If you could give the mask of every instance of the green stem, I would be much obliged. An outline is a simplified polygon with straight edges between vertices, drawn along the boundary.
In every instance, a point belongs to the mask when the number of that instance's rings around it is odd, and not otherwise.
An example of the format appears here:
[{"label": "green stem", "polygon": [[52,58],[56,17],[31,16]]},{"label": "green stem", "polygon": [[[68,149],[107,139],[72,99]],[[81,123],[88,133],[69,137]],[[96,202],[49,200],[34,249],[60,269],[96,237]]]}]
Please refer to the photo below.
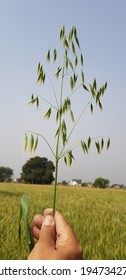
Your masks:
[{"label": "green stem", "polygon": [[56,165],[55,169],[56,167],[55,171],[56,169],[55,174],[55,178],[54,191],[53,204],[53,215],[54,217],[56,206],[56,196],[57,186],[58,172],[58,161],[60,160],[56,159]]},{"label": "green stem", "polygon": [[[60,128],[57,136],[56,151],[55,160],[56,158],[55,174],[54,192],[53,203],[53,217],[55,213],[56,203],[56,196],[57,186],[58,172],[58,168],[59,158],[60,160],[59,155],[59,145],[60,141],[61,129],[62,118],[62,114],[60,111],[59,126]],[[62,103],[63,87],[64,71],[64,69],[65,69],[63,64],[62,75],[61,85],[60,100],[60,108],[62,108]]]}]

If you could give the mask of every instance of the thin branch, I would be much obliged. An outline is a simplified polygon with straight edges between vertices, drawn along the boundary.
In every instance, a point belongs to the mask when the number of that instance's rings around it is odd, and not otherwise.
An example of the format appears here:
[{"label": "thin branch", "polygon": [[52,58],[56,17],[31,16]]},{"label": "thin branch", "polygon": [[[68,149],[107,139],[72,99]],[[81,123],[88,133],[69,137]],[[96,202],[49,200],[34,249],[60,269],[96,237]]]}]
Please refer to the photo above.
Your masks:
[{"label": "thin branch", "polygon": [[[90,100],[84,108],[77,120],[74,125],[70,133],[69,134],[68,139],[67,137],[67,142],[68,142],[75,128],[83,115],[85,111],[91,102],[91,101],[93,98],[90,99]],[[64,151],[65,148],[67,143],[63,146],[63,147],[61,151],[59,156],[61,156],[63,151]]]},{"label": "thin branch", "polygon": [[52,106],[50,107],[53,107],[57,112],[57,109],[53,104],[43,97],[39,95],[38,94],[39,98],[40,98],[46,102],[48,104]]},{"label": "thin branch", "polygon": [[30,131],[28,131],[28,132],[36,135],[42,138],[46,143],[50,149],[54,157],[56,158],[55,154],[49,143],[44,136],[38,133]]},{"label": "thin branch", "polygon": [[51,84],[54,95],[56,101],[57,107],[59,110],[59,105],[58,101],[54,87],[51,79],[49,75],[50,74],[47,74]]}]

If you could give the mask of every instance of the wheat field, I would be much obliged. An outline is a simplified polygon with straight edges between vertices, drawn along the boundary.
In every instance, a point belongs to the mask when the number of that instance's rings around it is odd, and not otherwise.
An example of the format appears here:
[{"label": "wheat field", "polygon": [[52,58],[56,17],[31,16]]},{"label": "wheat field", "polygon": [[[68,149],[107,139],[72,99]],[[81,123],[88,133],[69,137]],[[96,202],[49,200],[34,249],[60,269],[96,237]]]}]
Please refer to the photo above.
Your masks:
[{"label": "wheat field", "polygon": [[[84,258],[88,260],[107,260],[111,259],[114,260],[118,259],[121,260],[126,259],[126,190],[103,189],[99,189],[78,187],[58,186],[57,193],[57,200],[56,207],[64,216],[73,228],[75,233],[83,248],[84,254]],[[12,183],[0,183],[0,259],[3,260],[7,259],[10,260],[19,260],[26,259],[28,254],[28,248],[26,242],[25,233],[22,222],[22,240],[21,244],[19,243],[18,234],[20,207],[20,201],[21,197],[24,193],[30,195],[29,223],[32,224],[33,216],[38,213],[43,213],[43,210],[48,207],[52,207],[53,203],[53,186],[27,185]]]}]

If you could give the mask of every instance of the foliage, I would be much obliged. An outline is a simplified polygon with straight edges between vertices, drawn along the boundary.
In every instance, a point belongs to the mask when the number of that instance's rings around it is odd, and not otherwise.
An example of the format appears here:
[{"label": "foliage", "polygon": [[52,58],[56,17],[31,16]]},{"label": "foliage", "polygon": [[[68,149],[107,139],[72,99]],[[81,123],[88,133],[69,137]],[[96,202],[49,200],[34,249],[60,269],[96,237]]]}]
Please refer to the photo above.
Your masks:
[{"label": "foliage", "polygon": [[81,185],[82,187],[86,187],[89,186],[89,183],[85,182],[82,182]]},{"label": "foliage", "polygon": [[22,217],[23,217],[25,229],[27,242],[30,252],[33,249],[34,245],[34,239],[31,233],[31,232],[28,220],[28,216],[29,202],[29,196],[25,194],[24,194],[21,199],[20,215],[19,224],[19,239],[21,242],[21,223]]},{"label": "foliage", "polygon": [[[80,145],[84,154],[88,154],[92,141],[94,141],[98,154],[103,150],[104,146],[104,138],[91,138],[89,135],[88,139],[81,139],[69,146],[69,141],[78,123],[84,114],[88,107],[92,115],[94,110],[94,105],[98,106],[101,111],[103,108],[101,100],[106,90],[107,86],[107,82],[100,87],[98,87],[95,77],[93,81],[89,86],[86,85],[84,67],[84,58],[81,49],[80,44],[77,33],[76,27],[72,27],[67,35],[64,25],[60,31],[59,35],[62,46],[62,56],[63,57],[59,58],[57,49],[55,47],[53,50],[49,49],[46,56],[47,63],[54,64],[54,69],[56,64],[56,69],[53,75],[53,79],[58,81],[60,86],[59,95],[55,90],[52,80],[45,68],[41,62],[38,63],[37,74],[38,75],[37,82],[42,85],[44,85],[48,79],[50,83],[52,88],[52,92],[54,96],[54,104],[48,98],[48,96],[36,96],[32,94],[29,104],[33,105],[34,103],[38,108],[40,104],[41,99],[49,105],[47,110],[44,115],[44,119],[50,120],[51,116],[55,115],[55,119],[57,126],[54,136],[56,140],[55,150],[52,149],[52,145],[46,140],[45,136],[36,132],[36,133],[31,132],[30,139],[28,137],[28,133],[25,134],[24,143],[24,151],[29,145],[29,151],[31,152],[36,150],[38,143],[38,137],[40,137],[46,142],[52,153],[55,159],[55,184],[54,188],[53,211],[53,215],[55,211],[56,195],[58,173],[58,169],[59,161],[63,158],[66,165],[70,167],[74,159],[73,150]],[[77,94],[78,90],[82,92],[83,97],[88,101],[84,106],[77,119],[75,119],[75,115],[72,106],[72,101],[73,97]],[[72,123],[72,127],[69,131],[66,116],[69,116]],[[64,89],[64,85],[68,82],[68,86],[67,93]],[[110,139],[108,139],[106,144],[107,150],[110,145]]]},{"label": "foliage", "polygon": [[44,157],[42,158],[37,156],[33,158],[31,158],[23,165],[22,169],[21,178],[25,183],[34,184],[48,184],[52,183],[54,179],[53,174],[53,173],[55,169],[53,162]]},{"label": "foliage", "polygon": [[12,169],[8,167],[2,167],[4,166],[0,167],[0,182],[10,182],[12,179],[13,174],[13,170]]},{"label": "foliage", "polygon": [[[116,190],[114,189],[103,189],[63,186],[59,186],[57,190],[57,209],[61,212],[72,227],[83,248],[84,256],[85,260],[126,260],[126,235],[125,237],[126,229],[126,191],[121,189]],[[9,259],[18,260],[27,258],[28,252],[28,248],[25,236],[24,224],[22,222],[22,241],[19,245],[18,234],[19,209],[22,193],[29,195],[32,202],[29,206],[29,213],[28,220],[31,225],[33,216],[37,213],[43,213],[43,210],[51,204],[52,198],[52,186],[37,186],[12,183],[6,184],[0,183],[0,241],[0,259],[4,260]]]},{"label": "foliage", "polygon": [[62,185],[66,186],[67,185],[67,181],[65,180],[63,180],[62,183]]},{"label": "foliage", "polygon": [[107,179],[105,179],[101,177],[97,178],[96,178],[93,184],[93,186],[100,188],[105,188],[109,186],[109,180]]}]

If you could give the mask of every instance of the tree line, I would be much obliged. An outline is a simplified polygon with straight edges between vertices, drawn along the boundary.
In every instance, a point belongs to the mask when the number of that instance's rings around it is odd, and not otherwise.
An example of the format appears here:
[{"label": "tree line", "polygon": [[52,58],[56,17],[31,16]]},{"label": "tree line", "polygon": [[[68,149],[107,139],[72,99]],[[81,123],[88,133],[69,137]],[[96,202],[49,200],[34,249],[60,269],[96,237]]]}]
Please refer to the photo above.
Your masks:
[{"label": "tree line", "polygon": [[[29,184],[51,184],[54,180],[53,172],[55,171],[55,167],[52,161],[48,160],[46,157],[42,157],[36,156],[37,157],[30,158],[22,167],[22,171],[20,175],[20,178],[18,178],[18,182],[21,182]],[[14,174],[12,169],[8,167],[0,167],[0,182],[11,182],[12,180],[13,174]]]},{"label": "tree line", "polygon": [[[37,157],[30,158],[22,167],[22,171],[17,181],[20,182],[30,184],[51,184],[54,180],[53,172],[55,171],[55,167],[52,161],[47,159],[46,157],[42,157],[36,156]],[[12,168],[0,166],[0,182],[11,182],[13,179],[13,175],[14,173]],[[100,177],[99,177],[95,179],[93,183],[89,183],[96,188],[101,188],[103,189],[109,187],[110,181],[107,179]],[[123,185],[115,184],[110,187],[118,187],[122,188],[125,186]],[[83,181],[80,185],[83,187],[84,187],[90,184],[87,183]],[[64,179],[62,182],[62,185],[66,185],[68,184]]]}]

